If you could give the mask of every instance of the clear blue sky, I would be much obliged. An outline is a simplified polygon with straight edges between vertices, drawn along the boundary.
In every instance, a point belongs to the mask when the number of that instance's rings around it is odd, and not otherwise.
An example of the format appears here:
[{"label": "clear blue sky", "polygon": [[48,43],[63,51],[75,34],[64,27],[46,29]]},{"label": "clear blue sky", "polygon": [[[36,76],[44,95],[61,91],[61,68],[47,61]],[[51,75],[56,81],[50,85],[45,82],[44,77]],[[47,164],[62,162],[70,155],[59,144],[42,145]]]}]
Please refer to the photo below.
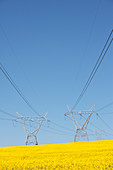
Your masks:
[{"label": "clear blue sky", "polygon": [[[72,142],[74,137],[75,129],[73,122],[68,117],[65,121],[64,113],[68,111],[66,105],[67,104],[72,108],[81,92],[90,74],[113,27],[113,0],[36,0],[32,1],[28,0],[21,0],[17,1],[13,0],[0,0],[0,61],[4,66],[12,78],[32,105],[41,115],[48,112],[47,118],[58,124],[73,130],[72,132],[57,126],[51,124],[43,123],[47,127],[42,127],[38,135],[38,140],[39,144],[53,143],[68,142]],[[76,110],[89,110],[95,103],[95,111],[113,101],[113,42],[110,48],[90,85],[81,101],[75,109]],[[0,70],[0,108],[14,115],[18,112],[23,115],[29,115],[36,116],[16,92],[14,88],[10,84]],[[15,145],[24,145],[26,136],[24,130],[21,124],[17,123],[14,126],[12,121],[4,121],[0,120],[0,146]],[[102,139],[113,139],[113,131],[109,128],[94,114],[91,119],[91,122],[99,128],[104,130],[107,134],[103,133]],[[102,119],[106,121],[109,126],[113,129],[113,114],[101,114]],[[90,140],[96,139],[95,133],[92,132],[97,129],[90,124],[89,123],[88,128],[93,131],[88,131]],[[101,111],[100,113],[109,113],[113,112],[113,105]],[[0,112],[0,117],[12,119],[13,118]],[[78,117],[79,121],[83,123],[80,117]]]}]

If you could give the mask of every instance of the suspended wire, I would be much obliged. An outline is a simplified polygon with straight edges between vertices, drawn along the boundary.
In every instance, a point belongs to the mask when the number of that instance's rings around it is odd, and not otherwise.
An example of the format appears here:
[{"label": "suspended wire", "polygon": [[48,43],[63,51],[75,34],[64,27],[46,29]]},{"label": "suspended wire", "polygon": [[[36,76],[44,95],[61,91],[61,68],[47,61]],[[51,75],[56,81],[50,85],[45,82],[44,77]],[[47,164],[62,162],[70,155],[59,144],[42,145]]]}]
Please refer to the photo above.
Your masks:
[{"label": "suspended wire", "polygon": [[52,121],[49,122],[53,124],[56,126],[67,130],[72,132],[74,130],[69,128],[68,128],[58,124]]},{"label": "suspended wire", "polygon": [[[5,111],[1,109],[0,108],[0,112],[4,114],[17,119],[17,117],[12,114]],[[67,130],[63,131],[58,129],[56,129],[52,127],[48,127],[49,128],[55,131],[68,134],[72,134],[72,133],[65,131]],[[15,121],[13,119],[1,118],[0,119],[1,120],[6,120]],[[31,126],[27,123],[26,122],[26,126],[30,127]],[[16,121],[22,124],[22,122],[21,122],[18,120]],[[42,126],[47,128],[46,126],[42,125]],[[72,132],[73,132],[73,130],[69,130]],[[36,123],[37,125],[37,122],[33,122]],[[34,127],[33,125],[32,127]]]},{"label": "suspended wire", "polygon": [[[67,128],[68,129],[63,130],[56,129],[50,126],[48,128],[61,132],[67,133],[73,132],[73,130],[71,130]],[[45,127],[47,126],[42,125]],[[66,131],[68,130],[68,132]],[[64,128],[63,127],[63,129],[64,129]]]},{"label": "suspended wire", "polygon": [[[51,128],[55,131],[46,130],[48,129],[41,128],[42,131],[44,131],[55,134],[62,135],[72,135],[70,136],[74,135],[72,133],[68,133],[61,131],[56,130],[58,129]],[[3,121],[12,121],[12,119],[1,118],[0,116],[0,120]],[[21,124],[23,123],[19,121],[15,121],[17,122]],[[28,127],[31,125],[27,124],[25,125]],[[32,125],[32,127],[33,127],[33,126]],[[55,132],[56,131],[58,132]],[[58,133],[59,132],[61,133]]]},{"label": "suspended wire", "polygon": [[[10,113],[9,113],[1,109],[0,109],[0,112],[6,115],[10,116],[9,116],[17,119],[17,117]],[[63,131],[54,128],[56,128],[50,127],[50,129],[52,129],[59,132],[66,133],[69,134],[69,132]],[[12,119],[1,118],[1,120],[12,120]],[[26,124],[27,126],[29,126],[29,124]],[[46,126],[42,125],[43,127],[46,127]],[[21,123],[20,121],[16,121]],[[33,122],[37,124],[36,122]],[[73,130],[70,130],[72,132]],[[57,124],[56,124],[57,125]],[[69,129],[68,129],[69,130]]]},{"label": "suspended wire", "polygon": [[[0,23],[0,28],[4,36],[7,41],[7,43],[14,57],[16,57],[16,60],[18,60],[17,62],[21,68],[21,69],[23,72],[26,79],[29,83],[30,86],[30,81],[28,76],[26,74],[24,69],[23,71],[23,69],[20,62],[19,62],[18,56],[13,48],[12,44],[8,36],[6,31],[2,25]],[[34,91],[35,94],[36,92],[34,89],[34,88],[31,89]]]},{"label": "suspended wire", "polygon": [[[23,94],[15,83],[12,79],[11,77],[6,70],[2,64],[0,62],[0,68],[3,73],[6,77],[10,83],[20,96],[26,103],[31,109],[31,110],[40,116],[39,112],[38,114],[37,112],[31,105]],[[70,130],[69,128],[65,127],[64,127],[61,125],[59,125],[55,123],[52,121],[50,122],[55,125],[64,129],[66,129]],[[73,130],[71,130],[71,131],[72,131]]]},{"label": "suspended wire", "polygon": [[113,105],[113,102],[110,103],[102,107],[95,112],[97,112],[103,110],[108,107],[112,105]]},{"label": "suspended wire", "polygon": [[[17,119],[17,117],[12,114],[5,111],[1,109],[0,108],[0,112],[4,114]],[[16,119],[13,119],[1,118],[1,120],[7,120],[14,121]],[[22,124],[23,123],[18,120],[15,121]],[[28,124],[25,125],[30,126]]]},{"label": "suspended wire", "polygon": [[[96,126],[96,125],[91,122],[89,122],[92,126],[99,130],[102,130]],[[106,134],[113,135],[113,134],[111,134],[108,132],[107,132],[104,130],[103,132]],[[82,116],[86,121],[86,119],[82,114]],[[98,114],[98,116],[99,116],[99,115]]]},{"label": "suspended wire", "polygon": [[[66,116],[69,120],[73,122],[73,121],[67,114]],[[80,122],[79,125],[81,126]],[[81,115],[80,114],[80,116],[81,116]]]},{"label": "suspended wire", "polygon": [[113,132],[113,129],[101,118],[99,114],[98,116],[105,125]]},{"label": "suspended wire", "polygon": [[[63,132],[63,133],[67,133],[73,132],[73,129],[67,128],[55,123],[50,121],[49,123],[50,123],[57,126],[58,127],[65,129],[66,130],[61,130],[53,128],[54,127],[42,125],[44,127],[52,129],[56,131]],[[37,122],[33,122],[36,124],[37,124]],[[67,131],[68,129],[68,132]]]},{"label": "suspended wire", "polygon": [[[57,129],[49,127],[53,130],[55,131],[51,131],[46,129],[41,128],[41,130],[46,131],[50,133],[52,133],[60,135],[73,135],[73,133],[70,133],[65,131],[61,131]],[[13,115],[1,109],[0,108],[0,112],[1,112],[12,117],[16,118],[18,118]],[[12,119],[2,118],[0,116],[0,120],[5,121],[14,121]],[[105,135],[113,135],[113,134],[108,133],[104,131],[105,133]],[[95,125],[91,123],[91,124],[99,130],[101,129],[97,128],[97,126],[95,126]],[[15,121],[21,124],[23,123],[19,121],[19,120]],[[30,125],[26,123],[26,126],[29,127],[30,127]],[[90,129],[86,129],[88,130],[92,132],[94,131]],[[82,114],[82,117],[86,120],[84,116]],[[67,117],[71,119],[69,120],[73,120],[69,117]],[[33,125],[32,127],[34,127]],[[45,127],[45,126],[44,125],[44,127]],[[71,130],[71,132],[72,132],[72,131]],[[58,133],[59,132],[61,133]],[[88,135],[89,137],[89,134]]]},{"label": "suspended wire", "polygon": [[113,112],[109,112],[105,113],[98,113],[103,115],[104,114],[113,114]]},{"label": "suspended wire", "polygon": [[85,53],[88,47],[91,36],[93,31],[96,20],[98,14],[99,8],[100,10],[101,0],[99,0],[98,3],[96,10],[96,11],[93,22],[90,29],[89,36],[87,40],[85,51],[84,53]]},{"label": "suspended wire", "polygon": [[[56,131],[64,133],[69,134],[70,132],[73,132],[73,129],[69,129],[67,128],[68,132],[66,130],[64,127],[61,126],[63,129],[65,129],[65,130],[59,130],[59,129],[56,129],[50,126],[45,126],[45,125],[42,125],[43,127],[45,127],[49,129],[49,128],[55,130]],[[50,121],[49,123],[51,123],[59,127],[59,125]],[[35,124],[37,124],[37,122],[34,122]],[[72,134],[72,133],[71,133]]]},{"label": "suspended wire", "polygon": [[[17,119],[17,117],[12,114],[5,111],[1,109],[0,108],[0,112],[4,114]],[[1,118],[1,120],[5,120],[14,121],[13,119]],[[21,124],[23,123],[17,120],[16,122],[20,123]]]},{"label": "suspended wire", "polygon": [[[95,112],[97,112],[105,109],[112,105],[113,105],[113,102],[110,102],[110,103],[102,107]],[[101,120],[109,129],[113,131],[113,129],[100,117],[100,113],[98,115],[98,116]],[[113,114],[113,112],[109,113],[101,113],[102,114]]]},{"label": "suspended wire", "polygon": [[0,108],[0,112],[2,112],[2,113],[12,117],[14,118],[18,118],[12,114],[5,111],[1,109]]},{"label": "suspended wire", "polygon": [[0,69],[10,83],[19,95],[24,101],[28,106],[35,114],[40,115],[33,107],[29,102],[26,97],[25,97],[21,91],[12,79],[11,77],[2,64],[1,62],[0,65]]},{"label": "suspended wire", "polygon": [[[0,64],[0,68],[3,73],[6,77],[10,83],[20,96],[26,103],[31,109],[31,110],[40,116],[39,112],[38,114],[37,112],[31,105],[23,94],[15,83],[12,79],[11,77],[1,63]],[[70,130],[69,128],[65,127],[62,126],[57,124],[52,121],[51,122],[51,123],[59,127]],[[71,129],[71,131],[72,131],[72,130]]]},{"label": "suspended wire", "polygon": [[[33,111],[37,114],[36,110],[34,109],[25,97],[19,89],[15,83],[10,76],[1,63],[0,64],[0,68],[3,73],[4,74],[11,84],[22,98],[26,103],[32,110]],[[88,84],[87,88],[86,89],[82,95],[83,97],[83,95],[87,89],[96,72],[101,63],[103,59],[111,44],[113,39],[112,39],[109,44],[107,49],[104,54],[96,70],[93,75],[93,76]],[[108,39],[105,45],[101,54],[103,53],[104,49],[105,48],[110,37],[113,31],[113,29],[109,37],[108,38]],[[95,69],[98,62],[101,56],[100,54],[100,56],[93,70]],[[62,126],[57,124],[57,126],[62,127]],[[88,80],[90,79],[91,75],[90,75],[89,79]],[[54,122],[51,123],[56,124]],[[91,74],[94,72],[92,70],[92,73]],[[63,128],[65,128],[64,126]],[[87,86],[87,83],[86,84]]]},{"label": "suspended wire", "polygon": [[[111,44],[113,40],[113,37],[111,40],[109,44],[108,43],[108,42],[113,32],[113,30],[112,30],[107,40],[101,53],[92,71],[83,89],[76,101],[75,105],[72,107],[71,111],[76,107],[82,98],[90,84],[95,75],[97,71],[100,66],[100,65],[102,62]],[[106,48],[107,44],[108,44],[108,46],[106,50],[104,49]],[[105,52],[103,51],[105,50]],[[102,53],[104,52],[104,54]],[[101,55],[103,54],[103,56]],[[102,56],[102,59],[101,57]]]},{"label": "suspended wire", "polygon": [[[99,130],[102,130],[97,127],[97,126],[90,122],[90,124],[94,127]],[[106,135],[110,135],[113,136],[113,134],[107,133],[109,132],[104,131],[104,132]],[[94,132],[94,131],[90,129],[86,129],[92,132]],[[81,117],[83,117],[86,121],[86,119],[82,114]],[[73,121],[70,117],[66,116],[72,121]]]},{"label": "suspended wire", "polygon": [[0,23],[0,28],[2,32],[8,43],[9,47],[14,55],[16,55],[12,47],[7,35],[4,29]]},{"label": "suspended wire", "polygon": [[[41,130],[51,133],[61,135],[67,136],[67,133],[66,134],[64,133],[60,133],[48,130],[42,128],[39,130]],[[72,135],[74,134],[68,134],[69,135],[73,136]]]},{"label": "suspended wire", "polygon": [[6,120],[11,121],[11,119],[3,118],[0,117],[0,120],[5,120],[8,121]]},{"label": "suspended wire", "polygon": [[[9,81],[11,84],[15,89],[20,96],[21,98],[22,96],[22,98],[31,109],[31,110],[40,116],[40,115],[32,106],[27,99],[23,94],[15,83],[12,79],[11,77],[3,66],[1,62],[0,64],[0,68],[3,73]],[[1,24],[0,23],[0,27],[6,39],[11,50],[13,54],[17,56],[12,47],[7,35]],[[70,131],[72,131],[72,129],[65,127],[64,127],[61,125],[54,123],[56,122],[51,121],[51,123],[58,127],[69,130]]]},{"label": "suspended wire", "polygon": [[[92,123],[90,121],[90,125],[91,124],[99,130],[101,130],[99,128]],[[86,119],[82,114],[81,116],[86,120]]]},{"label": "suspended wire", "polygon": [[[103,131],[104,135],[109,136],[107,135],[113,136],[113,134],[109,133],[110,132]],[[90,122],[91,125],[100,131],[102,129],[100,129],[92,123]],[[88,128],[87,131],[90,131],[94,133],[94,131],[93,130]],[[86,119],[82,114],[81,117],[85,119],[86,122]],[[72,121],[73,121],[70,117],[66,116]],[[92,136],[90,135],[88,134],[88,136]],[[94,134],[93,133],[93,135],[94,135]]]},{"label": "suspended wire", "polygon": [[[99,0],[98,3],[96,10],[96,11],[93,22],[90,29],[89,34],[85,47],[85,49],[82,55],[83,55],[82,58],[82,60],[80,64],[79,68],[81,68],[85,59],[87,50],[89,45],[89,44],[92,34],[96,20],[98,14],[99,8],[100,10],[101,0]],[[77,72],[77,77],[79,74],[79,72]]]},{"label": "suspended wire", "polygon": [[[66,135],[70,134],[73,135],[73,133],[68,132],[56,129],[52,127],[50,127],[50,129],[51,129],[58,132],[62,132],[64,134],[68,134]],[[49,129],[49,127],[47,128]],[[72,132],[72,131],[71,130],[71,132]]]}]

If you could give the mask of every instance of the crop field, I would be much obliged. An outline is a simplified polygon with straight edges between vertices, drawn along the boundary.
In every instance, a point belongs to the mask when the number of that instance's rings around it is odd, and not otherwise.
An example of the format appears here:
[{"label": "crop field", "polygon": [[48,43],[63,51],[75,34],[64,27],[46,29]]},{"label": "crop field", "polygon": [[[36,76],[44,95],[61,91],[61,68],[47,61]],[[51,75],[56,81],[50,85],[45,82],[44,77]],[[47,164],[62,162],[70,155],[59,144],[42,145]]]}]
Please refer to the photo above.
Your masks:
[{"label": "crop field", "polygon": [[55,144],[27,146],[6,147],[0,147],[0,170],[4,170],[8,169],[19,170],[25,169],[28,170],[43,169],[52,170],[56,169],[61,170],[59,169],[64,169],[68,170],[69,169],[73,170],[78,169],[84,169],[82,170],[88,169],[92,169],[90,170],[97,169],[113,169],[113,140],[107,140],[103,141],[97,141],[79,142],[71,143]]}]

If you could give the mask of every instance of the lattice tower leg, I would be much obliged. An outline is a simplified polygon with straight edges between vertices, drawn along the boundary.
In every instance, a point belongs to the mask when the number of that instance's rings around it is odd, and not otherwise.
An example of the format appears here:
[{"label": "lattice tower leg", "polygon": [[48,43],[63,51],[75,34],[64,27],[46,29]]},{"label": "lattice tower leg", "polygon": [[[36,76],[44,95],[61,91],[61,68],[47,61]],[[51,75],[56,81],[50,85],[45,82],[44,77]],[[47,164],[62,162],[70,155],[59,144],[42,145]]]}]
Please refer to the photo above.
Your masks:
[{"label": "lattice tower leg", "polygon": [[38,145],[37,138],[35,135],[35,144]]},{"label": "lattice tower leg", "polygon": [[27,138],[25,143],[26,143],[27,146],[28,142],[29,136],[27,134]]},{"label": "lattice tower leg", "polygon": [[85,129],[86,135],[87,142],[89,140],[88,137],[87,131]]},{"label": "lattice tower leg", "polygon": [[76,129],[76,132],[74,138],[74,142],[76,142],[77,132],[78,134],[78,129]]}]

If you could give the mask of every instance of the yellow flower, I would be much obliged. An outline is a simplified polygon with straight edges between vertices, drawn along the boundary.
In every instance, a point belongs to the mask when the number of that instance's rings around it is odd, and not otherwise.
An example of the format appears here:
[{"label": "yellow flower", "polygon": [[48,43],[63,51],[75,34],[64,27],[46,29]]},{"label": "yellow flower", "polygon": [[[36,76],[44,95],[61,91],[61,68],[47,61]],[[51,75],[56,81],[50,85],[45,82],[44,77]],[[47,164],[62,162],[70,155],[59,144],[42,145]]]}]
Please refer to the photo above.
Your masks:
[{"label": "yellow flower", "polygon": [[46,145],[32,146],[28,146],[8,147],[1,147],[0,150],[0,170],[33,170],[37,169],[54,170],[68,170],[68,169],[73,170],[80,169],[87,170],[100,169],[98,170],[109,169],[113,169],[113,140],[108,140],[110,141],[100,141],[80,142],[71,143],[57,144]]}]

